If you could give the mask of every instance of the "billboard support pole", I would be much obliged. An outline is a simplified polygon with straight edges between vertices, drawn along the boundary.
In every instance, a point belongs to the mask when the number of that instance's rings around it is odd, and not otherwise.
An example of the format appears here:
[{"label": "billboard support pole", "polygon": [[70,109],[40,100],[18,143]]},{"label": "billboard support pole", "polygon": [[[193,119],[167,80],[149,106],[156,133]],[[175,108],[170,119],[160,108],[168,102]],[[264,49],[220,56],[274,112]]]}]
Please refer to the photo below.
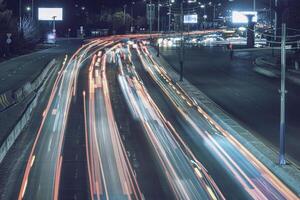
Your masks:
[{"label": "billboard support pole", "polygon": [[54,40],[54,44],[56,44],[56,20],[57,16],[53,16],[53,28]]}]

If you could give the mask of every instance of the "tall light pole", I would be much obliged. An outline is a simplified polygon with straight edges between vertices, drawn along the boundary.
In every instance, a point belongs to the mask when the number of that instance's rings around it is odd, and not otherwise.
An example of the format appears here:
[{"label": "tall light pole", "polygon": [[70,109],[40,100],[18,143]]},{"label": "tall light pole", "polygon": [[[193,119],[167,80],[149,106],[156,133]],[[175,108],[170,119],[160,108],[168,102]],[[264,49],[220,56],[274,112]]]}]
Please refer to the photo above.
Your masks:
[{"label": "tall light pole", "polygon": [[150,38],[152,35],[151,36],[152,32],[152,0],[150,0],[150,14],[149,12],[150,18]]},{"label": "tall light pole", "polygon": [[19,30],[21,33],[22,27],[22,0],[19,0]]},{"label": "tall light pole", "polygon": [[253,0],[253,11],[256,11],[256,0]]},{"label": "tall light pole", "polygon": [[184,18],[183,11],[183,0],[181,3],[181,10],[180,21],[181,37],[181,43],[180,58],[180,81],[183,81],[183,72],[184,56],[184,43],[183,32],[184,26],[183,22]]},{"label": "tall light pole", "polygon": [[135,4],[135,2],[132,2],[131,5],[131,19],[132,17],[131,22],[131,30],[133,26],[133,18],[134,20],[133,13],[133,7]]},{"label": "tall light pole", "polygon": [[171,30],[171,7],[172,3],[171,5],[171,0],[169,0],[169,20],[168,27],[169,33]]},{"label": "tall light pole", "polygon": [[280,148],[279,163],[280,165],[284,165],[286,164],[285,155],[285,134],[286,130],[285,119],[285,103],[286,93],[285,84],[286,64],[286,25],[284,22],[282,25],[282,33],[281,52],[281,87],[280,91],[281,95],[280,117]]},{"label": "tall light pole", "polygon": [[277,38],[277,29],[278,23],[277,25],[278,21],[277,9],[278,5],[278,0],[275,0],[275,12],[274,27],[274,39],[276,42]]},{"label": "tall light pole", "polygon": [[126,3],[123,7],[123,22],[125,26],[126,23],[126,8],[127,6]]},{"label": "tall light pole", "polygon": [[32,22],[34,19],[34,0],[31,0],[31,8],[32,14],[31,12]]},{"label": "tall light pole", "polygon": [[160,0],[158,0],[158,17],[157,30],[159,33],[160,29],[160,8],[161,4],[160,6]]}]

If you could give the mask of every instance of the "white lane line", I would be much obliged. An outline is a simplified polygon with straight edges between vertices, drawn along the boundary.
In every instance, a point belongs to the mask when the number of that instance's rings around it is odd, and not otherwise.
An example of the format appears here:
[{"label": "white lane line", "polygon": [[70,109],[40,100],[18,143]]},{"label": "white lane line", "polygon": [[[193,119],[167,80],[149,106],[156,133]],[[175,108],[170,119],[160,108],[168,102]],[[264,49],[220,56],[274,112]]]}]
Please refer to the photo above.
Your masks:
[{"label": "white lane line", "polygon": [[51,136],[48,146],[48,153],[51,149],[51,146],[53,138],[53,134],[51,134]]},{"label": "white lane line", "polygon": [[59,110],[56,115],[53,128],[53,132],[55,132],[57,128],[58,124],[58,121],[60,113]]}]

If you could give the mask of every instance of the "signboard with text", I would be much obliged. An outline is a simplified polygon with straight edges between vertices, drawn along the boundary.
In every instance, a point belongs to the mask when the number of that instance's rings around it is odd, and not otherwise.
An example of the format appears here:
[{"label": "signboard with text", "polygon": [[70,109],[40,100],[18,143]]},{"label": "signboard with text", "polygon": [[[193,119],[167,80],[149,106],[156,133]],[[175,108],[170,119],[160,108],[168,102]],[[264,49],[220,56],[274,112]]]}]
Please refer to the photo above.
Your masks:
[{"label": "signboard with text", "polygon": [[253,11],[233,11],[232,14],[232,23],[240,24],[244,24],[248,23],[248,19],[247,15],[252,15],[253,17],[252,22],[257,22],[258,17],[257,16],[257,12]]},{"label": "signboard with text", "polygon": [[190,15],[184,15],[184,24],[193,24],[198,23],[198,15],[196,14],[192,14]]},{"label": "signboard with text", "polygon": [[63,9],[61,8],[38,8],[38,19],[41,21],[54,21],[52,20],[58,21],[62,21],[63,19]]}]

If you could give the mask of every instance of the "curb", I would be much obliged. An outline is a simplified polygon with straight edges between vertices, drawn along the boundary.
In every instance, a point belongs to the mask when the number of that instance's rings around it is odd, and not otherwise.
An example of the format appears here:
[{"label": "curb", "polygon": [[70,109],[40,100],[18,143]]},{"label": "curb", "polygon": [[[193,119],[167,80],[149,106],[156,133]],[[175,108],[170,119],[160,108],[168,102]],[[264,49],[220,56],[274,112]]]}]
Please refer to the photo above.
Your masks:
[{"label": "curb", "polygon": [[[211,118],[215,121],[225,130],[229,133],[242,144],[252,154],[262,163],[275,175],[281,180],[299,196],[300,196],[300,167],[293,163],[289,162],[291,164],[282,167],[277,164],[278,158],[278,154],[258,139],[249,131],[243,127],[233,119],[214,102],[210,99],[202,92],[198,88],[191,84],[188,80],[184,79],[183,83],[175,81],[186,93],[194,99],[203,110],[208,113]],[[179,80],[179,74],[161,57],[157,58],[155,50],[153,48],[149,48],[151,53],[156,61],[162,65],[165,69],[173,80]]]}]

